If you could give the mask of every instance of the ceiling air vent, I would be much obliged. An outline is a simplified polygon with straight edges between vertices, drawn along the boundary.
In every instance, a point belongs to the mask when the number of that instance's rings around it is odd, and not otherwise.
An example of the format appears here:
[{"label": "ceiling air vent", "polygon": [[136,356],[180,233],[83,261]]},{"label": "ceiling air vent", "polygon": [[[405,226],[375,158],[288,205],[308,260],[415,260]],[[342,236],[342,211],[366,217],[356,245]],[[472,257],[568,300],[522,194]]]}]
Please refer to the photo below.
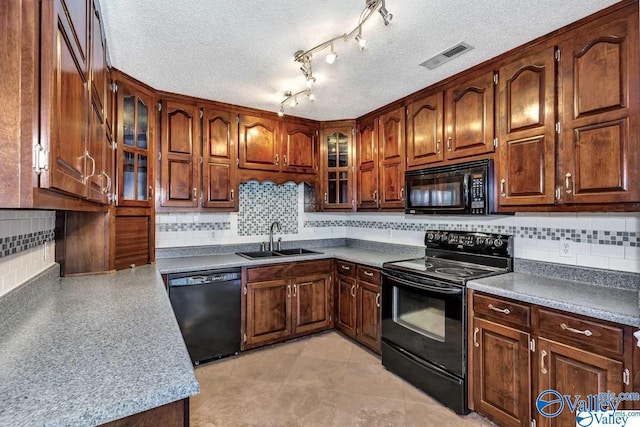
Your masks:
[{"label": "ceiling air vent", "polygon": [[474,47],[464,42],[461,42],[446,50],[423,62],[419,65],[431,70],[472,49]]}]

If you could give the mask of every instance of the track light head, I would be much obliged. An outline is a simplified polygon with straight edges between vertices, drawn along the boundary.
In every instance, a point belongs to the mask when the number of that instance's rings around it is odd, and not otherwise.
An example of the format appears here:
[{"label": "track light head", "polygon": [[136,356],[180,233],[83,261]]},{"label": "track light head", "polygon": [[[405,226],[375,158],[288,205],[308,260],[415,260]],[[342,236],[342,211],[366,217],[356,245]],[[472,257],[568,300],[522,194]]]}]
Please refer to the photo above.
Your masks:
[{"label": "track light head", "polygon": [[383,19],[385,25],[389,25],[393,19],[393,15],[390,13],[388,11],[384,5],[384,3],[379,10],[379,12]]},{"label": "track light head", "polygon": [[307,89],[311,89],[315,83],[316,82],[316,78],[312,76],[311,76],[307,78],[305,82],[305,87],[306,85]]},{"label": "track light head", "polygon": [[334,46],[332,41],[331,43],[331,49],[330,53],[327,54],[325,59],[328,64],[333,64],[338,57],[338,55],[334,50]]},{"label": "track light head", "polygon": [[279,110],[277,114],[278,114],[279,117],[283,117],[284,115],[284,107],[281,105]]},{"label": "track light head", "polygon": [[309,101],[312,102],[315,100],[315,94],[311,92],[309,92],[307,96],[308,96]]},{"label": "track light head", "polygon": [[364,51],[366,48],[368,41],[365,39],[359,34],[355,36],[355,38],[361,51]]}]

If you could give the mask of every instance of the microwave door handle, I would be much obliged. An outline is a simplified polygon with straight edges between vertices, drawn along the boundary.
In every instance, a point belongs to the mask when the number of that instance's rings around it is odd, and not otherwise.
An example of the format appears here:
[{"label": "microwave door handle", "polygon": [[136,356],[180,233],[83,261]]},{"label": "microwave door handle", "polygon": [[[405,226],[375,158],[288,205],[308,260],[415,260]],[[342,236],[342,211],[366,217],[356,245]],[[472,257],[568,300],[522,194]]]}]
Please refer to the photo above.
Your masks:
[{"label": "microwave door handle", "polygon": [[443,287],[431,285],[420,283],[411,282],[388,274],[383,271],[382,275],[394,281],[409,287],[419,289],[429,290],[437,293],[453,295],[462,293],[462,288],[447,287]]},{"label": "microwave door handle", "polygon": [[464,175],[463,184],[463,206],[467,211],[470,207],[469,204],[468,189],[468,185],[470,177],[470,173],[469,175],[468,173]]}]

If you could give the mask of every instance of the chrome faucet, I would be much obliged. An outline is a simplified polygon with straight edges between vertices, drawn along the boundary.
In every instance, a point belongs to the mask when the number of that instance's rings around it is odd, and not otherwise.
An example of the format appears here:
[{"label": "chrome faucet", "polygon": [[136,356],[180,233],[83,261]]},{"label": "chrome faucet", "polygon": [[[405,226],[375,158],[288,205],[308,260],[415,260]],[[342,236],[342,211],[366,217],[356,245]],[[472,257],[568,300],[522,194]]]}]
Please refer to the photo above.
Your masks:
[{"label": "chrome faucet", "polygon": [[274,249],[274,243],[273,238],[274,230],[278,232],[281,232],[281,224],[279,221],[275,221],[271,224],[269,232],[269,251],[273,251]]}]

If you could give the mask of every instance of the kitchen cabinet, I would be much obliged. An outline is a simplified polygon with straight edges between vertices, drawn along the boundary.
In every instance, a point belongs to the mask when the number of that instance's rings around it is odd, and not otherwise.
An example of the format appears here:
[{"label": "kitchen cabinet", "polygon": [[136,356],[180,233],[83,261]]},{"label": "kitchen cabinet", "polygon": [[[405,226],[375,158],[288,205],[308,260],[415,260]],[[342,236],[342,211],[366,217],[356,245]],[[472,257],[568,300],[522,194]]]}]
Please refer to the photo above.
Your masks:
[{"label": "kitchen cabinet", "polygon": [[357,151],[358,173],[358,201],[357,205],[359,210],[397,208],[404,209],[404,175],[406,158],[405,151],[405,109],[401,107],[374,118],[366,118],[360,121],[358,125]]},{"label": "kitchen cabinet", "polygon": [[242,308],[243,350],[285,340],[292,337],[299,336],[331,328],[333,324],[332,283],[331,260],[318,261],[286,263],[265,267],[243,268],[243,289]]},{"label": "kitchen cabinet", "polygon": [[123,209],[117,208],[115,218],[113,219],[115,252],[114,259],[114,269],[119,270],[126,269],[132,266],[140,266],[153,262],[155,249],[153,228],[155,228],[154,216],[144,211],[137,211],[129,212],[133,209]]},{"label": "kitchen cabinet", "polygon": [[446,89],[445,98],[446,159],[457,159],[465,157],[490,153],[494,151],[494,71],[485,71],[470,77],[465,77],[463,81],[454,83]]},{"label": "kitchen cabinet", "polygon": [[561,188],[561,199],[563,203],[580,204],[632,202],[640,201],[639,141],[640,93],[637,77],[640,73],[638,22],[638,2],[634,6],[625,8],[612,15],[605,16],[567,34],[564,42],[559,45],[561,85],[559,95],[561,119],[562,161],[559,171],[558,184]]},{"label": "kitchen cabinet", "polygon": [[444,105],[444,96],[443,92],[438,92],[424,98],[414,101],[407,106],[407,118],[406,127],[407,139],[406,143],[407,163],[407,169],[410,170],[424,168],[433,163],[439,162],[444,160],[444,151],[442,143],[443,139]]},{"label": "kitchen cabinet", "polygon": [[355,186],[354,169],[354,150],[353,143],[354,127],[353,122],[348,122],[331,123],[322,129],[322,141],[321,150],[322,162],[321,167],[322,173],[321,192],[323,196],[321,200],[321,209],[326,210],[355,210],[354,190]]},{"label": "kitchen cabinet", "polygon": [[279,171],[281,158],[279,139],[280,135],[279,123],[274,119],[265,118],[246,115],[239,115],[239,167],[245,169],[251,169],[273,171]]},{"label": "kitchen cabinet", "polygon": [[236,145],[237,137],[237,126],[236,115],[229,111],[209,108],[203,108],[202,130],[203,140],[202,159],[203,157],[202,187],[203,201],[202,206],[206,208],[221,208],[237,210],[239,197],[236,170],[237,149]]},{"label": "kitchen cabinet", "polygon": [[336,328],[340,330],[347,335],[378,353],[381,353],[381,275],[380,270],[369,267],[341,261],[336,261]]},{"label": "kitchen cabinet", "polygon": [[195,105],[169,100],[161,100],[161,147],[160,176],[161,188],[160,207],[195,207],[199,206],[200,188],[200,172],[199,163],[201,150],[200,117],[201,112]]},{"label": "kitchen cabinet", "polygon": [[497,178],[499,189],[498,206],[520,205],[553,204],[555,200],[556,133],[555,128],[555,80],[556,70],[555,49],[550,47],[515,60],[500,68],[499,73],[499,145],[497,151]]},{"label": "kitchen cabinet", "polygon": [[282,164],[281,171],[302,174],[316,174],[318,171],[318,136],[319,132],[317,126],[295,121],[291,118],[287,118],[282,123],[283,128],[282,135],[281,149],[282,155]]},{"label": "kitchen cabinet", "polygon": [[632,390],[631,328],[599,320],[471,291],[468,296],[470,307],[469,355],[468,374],[473,381],[470,385],[470,408],[501,425],[508,426],[528,426],[533,418],[540,426],[575,426],[575,416],[567,408],[555,418],[546,418],[531,410],[531,400],[546,390],[552,389],[564,394],[584,396],[609,391],[616,393]]}]

